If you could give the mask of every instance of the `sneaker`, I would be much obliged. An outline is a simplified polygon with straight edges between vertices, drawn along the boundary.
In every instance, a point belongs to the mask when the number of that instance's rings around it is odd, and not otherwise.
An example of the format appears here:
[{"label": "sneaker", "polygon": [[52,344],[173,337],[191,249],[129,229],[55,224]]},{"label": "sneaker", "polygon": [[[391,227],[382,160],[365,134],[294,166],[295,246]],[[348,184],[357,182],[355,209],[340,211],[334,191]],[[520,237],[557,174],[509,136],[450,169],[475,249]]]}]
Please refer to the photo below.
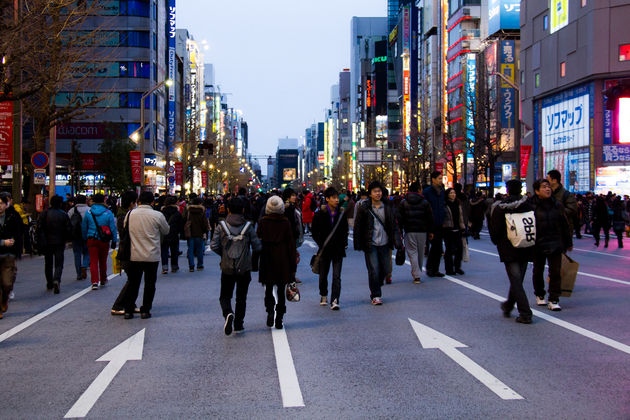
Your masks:
[{"label": "sneaker", "polygon": [[111,309],[110,313],[114,316],[119,315],[124,315],[125,313],[124,309]]},{"label": "sneaker", "polygon": [[430,277],[444,277],[444,274],[440,272],[427,272],[427,275]]},{"label": "sneaker", "polygon": [[501,303],[500,307],[503,313],[503,316],[506,318],[510,318],[510,315],[513,308],[508,306],[507,302],[502,302],[504,303]]},{"label": "sneaker", "polygon": [[195,271],[194,267],[190,267],[189,270],[189,272],[194,272]]},{"label": "sneaker", "polygon": [[125,312],[123,317],[124,317],[125,320],[133,319],[134,318],[134,314],[132,313],[127,313]]},{"label": "sneaker", "polygon": [[326,306],[327,304],[327,296],[321,296],[320,299],[320,306]]},{"label": "sneaker", "polygon": [[331,310],[339,310],[340,308],[339,304],[337,299],[334,299],[331,304],[330,307]]},{"label": "sneaker", "polygon": [[15,295],[13,291],[12,290],[9,294],[9,300],[11,300],[15,299]]},{"label": "sneaker", "polygon": [[530,316],[520,315],[514,320],[518,323],[527,324],[531,324],[532,322],[532,317]]},{"label": "sneaker", "polygon": [[280,317],[276,317],[275,322],[275,328],[278,329],[283,329],[283,321],[282,316],[278,316]]},{"label": "sneaker", "polygon": [[198,266],[197,269],[197,271],[202,271],[204,270],[204,266]]},{"label": "sneaker", "polygon": [[167,269],[166,267],[162,269],[162,273],[163,275],[168,274],[168,267]]},{"label": "sneaker", "polygon": [[99,288],[99,284],[97,283],[93,283],[91,287],[91,290],[98,290]]},{"label": "sneaker", "polygon": [[544,297],[542,297],[536,296],[536,302],[537,306],[543,306],[547,305],[547,302]]},{"label": "sneaker", "polygon": [[106,286],[105,285],[109,282],[107,281],[109,280],[105,279],[101,281],[100,282],[100,287]]},{"label": "sneaker", "polygon": [[371,302],[373,306],[382,305],[382,298],[380,297],[374,297]]},{"label": "sneaker", "polygon": [[143,319],[148,319],[152,317],[150,316],[152,316],[150,312],[141,312],[140,316],[142,320]]},{"label": "sneaker", "polygon": [[171,268],[171,273],[176,273],[179,269],[179,267],[173,267],[175,268]]},{"label": "sneaker", "polygon": [[422,282],[420,278],[417,278],[413,279],[413,284],[421,284]]},{"label": "sneaker", "polygon": [[230,313],[226,316],[225,321],[224,328],[224,332],[227,336],[231,335],[231,334],[233,330],[233,324],[234,314]]},{"label": "sneaker", "polygon": [[392,283],[392,279],[391,276],[389,277],[387,277],[385,281],[386,284],[390,284]]},{"label": "sneaker", "polygon": [[244,330],[244,326],[242,324],[236,325],[235,323],[234,328],[234,333],[237,334],[242,333]]},{"label": "sneaker", "polygon": [[552,311],[561,311],[561,308],[557,301],[554,301],[556,302],[549,301],[547,305],[548,309]]}]

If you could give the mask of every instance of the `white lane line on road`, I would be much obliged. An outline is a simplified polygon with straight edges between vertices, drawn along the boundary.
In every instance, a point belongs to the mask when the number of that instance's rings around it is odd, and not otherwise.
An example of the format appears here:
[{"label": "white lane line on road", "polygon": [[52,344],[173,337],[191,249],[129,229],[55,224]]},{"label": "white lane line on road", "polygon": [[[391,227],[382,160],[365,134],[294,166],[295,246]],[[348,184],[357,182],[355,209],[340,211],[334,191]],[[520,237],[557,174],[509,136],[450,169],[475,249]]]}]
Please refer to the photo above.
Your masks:
[{"label": "white lane line on road", "polygon": [[[630,281],[626,281],[612,278],[583,272],[578,270],[578,274],[584,276],[603,280],[607,281],[626,285],[630,285]],[[495,253],[490,252],[476,249],[472,248],[468,250],[491,256],[498,257],[500,256]]]},{"label": "white lane line on road", "polygon": [[305,240],[304,243],[314,249],[319,247],[317,245],[314,241],[310,240]]},{"label": "white lane line on road", "polygon": [[589,250],[573,247],[573,251],[578,251],[596,254],[599,255],[615,257],[625,259],[629,259],[630,261],[630,257],[614,254]]},{"label": "white lane line on road", "polygon": [[[25,321],[9,330],[4,333],[0,334],[0,343],[29,327],[42,319],[73,302],[91,291],[91,286],[85,289],[84,289],[59,303]],[[107,279],[110,280],[119,274],[111,274]]]}]

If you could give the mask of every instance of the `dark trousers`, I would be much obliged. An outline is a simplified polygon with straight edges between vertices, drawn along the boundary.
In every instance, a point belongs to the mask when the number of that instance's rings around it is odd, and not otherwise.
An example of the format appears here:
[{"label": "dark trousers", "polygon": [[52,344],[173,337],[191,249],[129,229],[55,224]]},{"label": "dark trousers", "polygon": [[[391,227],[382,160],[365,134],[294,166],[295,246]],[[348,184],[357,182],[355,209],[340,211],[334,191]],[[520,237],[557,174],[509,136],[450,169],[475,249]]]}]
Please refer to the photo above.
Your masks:
[{"label": "dark trousers", "polygon": [[463,250],[462,243],[462,235],[460,231],[444,230],[445,254],[444,253],[445,266],[446,273],[453,273],[457,269],[461,269],[462,255]]},{"label": "dark trousers", "polygon": [[283,314],[286,313],[286,304],[285,289],[286,285],[277,285],[277,293],[278,299],[277,304],[274,297],[273,292],[274,285],[267,284],[265,288],[265,297],[264,299],[266,310],[269,314],[275,310],[276,314],[282,318]]},{"label": "dark trousers", "polygon": [[331,264],[332,266],[331,302],[340,297],[341,285],[341,274],[343,257],[339,256],[332,257],[323,255],[320,261],[319,286],[320,296],[328,296],[328,283],[327,279]]},{"label": "dark trousers", "polygon": [[[127,280],[121,290],[112,307],[113,310],[124,310],[125,308],[124,304],[125,306],[124,300],[126,292],[129,286],[129,280]],[[134,303],[134,310],[135,308],[135,301]]]},{"label": "dark trousers", "polygon": [[382,296],[381,290],[381,286],[388,273],[391,262],[389,245],[377,246],[372,245],[369,250],[364,252],[369,281],[370,295],[371,299]]},{"label": "dark trousers", "polygon": [[433,238],[430,242],[430,247],[429,254],[427,260],[426,266],[426,270],[428,274],[434,273],[439,271],[440,262],[443,251],[442,245],[443,239],[443,232],[441,228],[436,228],[433,234]]},{"label": "dark trousers", "polygon": [[561,270],[562,252],[558,252],[551,254],[547,254],[537,253],[534,259],[533,276],[533,284],[535,295],[539,297],[545,297],[545,285],[544,274],[545,264],[547,261],[549,268],[549,275],[550,279],[548,291],[549,295],[548,300],[556,303],[559,299],[561,291]]},{"label": "dark trousers", "polygon": [[605,238],[605,243],[608,244],[609,240],[609,235],[610,225],[606,224],[601,224],[598,222],[593,222],[592,227],[592,233],[595,240],[596,244],[599,244],[600,238],[600,229],[603,230]]},{"label": "dark trousers", "polygon": [[161,258],[163,267],[168,268],[168,257],[170,252],[171,265],[171,269],[178,269],[179,245],[179,239],[175,239],[170,241],[164,240],[161,245]]},{"label": "dark trousers", "polygon": [[124,296],[124,308],[126,313],[133,313],[135,308],[135,302],[139,293],[140,282],[144,273],[144,283],[143,304],[140,310],[143,313],[149,313],[152,308],[152,304],[156,289],[157,273],[159,262],[143,262],[131,261],[127,264],[128,282],[128,286]]},{"label": "dark trousers", "polygon": [[[61,282],[61,278],[63,270],[65,245],[49,245],[46,250],[44,255],[45,257],[45,275],[47,286],[52,287],[54,282]],[[54,260],[54,275],[53,272],[53,258]]]},{"label": "dark trousers", "polygon": [[[232,275],[221,273],[221,278],[220,303],[224,318],[230,313],[235,314],[234,323],[237,326],[242,326],[246,311],[246,302],[249,285],[251,281],[251,272],[238,275]],[[232,311],[231,301],[235,286],[236,286],[235,312]]]},{"label": "dark trousers", "polygon": [[532,313],[523,285],[524,278],[527,270],[528,262],[524,261],[504,262],[510,285],[506,306],[511,309],[516,305],[520,315],[531,317]]},{"label": "dark trousers", "polygon": [[475,219],[471,219],[471,233],[474,239],[479,239],[480,233],[482,229],[483,225],[483,218],[473,218]]},{"label": "dark trousers", "polygon": [[0,302],[3,306],[7,304],[10,294],[13,289],[13,286],[15,282],[17,270],[16,257],[12,255],[7,255],[3,256],[0,256]]}]

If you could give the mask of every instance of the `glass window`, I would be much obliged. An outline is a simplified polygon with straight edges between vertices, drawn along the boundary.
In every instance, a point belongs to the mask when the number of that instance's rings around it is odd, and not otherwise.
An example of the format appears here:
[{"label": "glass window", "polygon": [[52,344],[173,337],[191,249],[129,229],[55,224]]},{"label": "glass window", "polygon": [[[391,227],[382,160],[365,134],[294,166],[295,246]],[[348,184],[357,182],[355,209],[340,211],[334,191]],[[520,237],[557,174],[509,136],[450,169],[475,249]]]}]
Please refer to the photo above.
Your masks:
[{"label": "glass window", "polygon": [[[119,108],[140,108],[140,104],[142,96],[142,93],[134,92],[128,92],[124,93],[120,93],[119,98]],[[150,99],[148,96],[145,100],[145,108],[148,109],[150,108]]]},{"label": "glass window", "polygon": [[150,3],[145,0],[120,0],[120,15],[127,16],[131,16],[150,17]]},{"label": "glass window", "polygon": [[585,7],[587,4],[587,0],[581,0],[581,7]]},{"label": "glass window", "polygon": [[537,89],[540,85],[540,75],[541,74],[537,73],[535,75],[535,86]]},{"label": "glass window", "polygon": [[148,62],[120,62],[120,77],[146,78],[150,78],[150,66]]},{"label": "glass window", "polygon": [[150,48],[149,31],[121,31],[120,36],[120,46]]},{"label": "glass window", "polygon": [[549,22],[548,15],[544,15],[543,18],[543,30],[548,30],[549,26]]},{"label": "glass window", "polygon": [[561,77],[565,77],[566,75],[566,64],[565,62],[561,62],[560,67],[560,75]]},{"label": "glass window", "polygon": [[630,61],[630,44],[623,44],[619,46],[619,61]]}]

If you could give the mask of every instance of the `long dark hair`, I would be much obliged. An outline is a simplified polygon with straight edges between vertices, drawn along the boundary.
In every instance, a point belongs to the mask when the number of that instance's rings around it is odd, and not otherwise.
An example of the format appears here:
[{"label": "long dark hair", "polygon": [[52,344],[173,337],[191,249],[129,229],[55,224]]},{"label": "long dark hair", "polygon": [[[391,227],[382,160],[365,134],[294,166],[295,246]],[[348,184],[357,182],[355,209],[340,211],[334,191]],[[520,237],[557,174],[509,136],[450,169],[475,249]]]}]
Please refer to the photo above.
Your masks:
[{"label": "long dark hair", "polygon": [[[448,197],[451,191],[455,191],[456,192],[454,188],[448,188],[445,192],[445,202],[447,203],[449,202],[449,198]],[[454,202],[454,203],[459,204],[459,199],[456,193],[456,196]]]}]

